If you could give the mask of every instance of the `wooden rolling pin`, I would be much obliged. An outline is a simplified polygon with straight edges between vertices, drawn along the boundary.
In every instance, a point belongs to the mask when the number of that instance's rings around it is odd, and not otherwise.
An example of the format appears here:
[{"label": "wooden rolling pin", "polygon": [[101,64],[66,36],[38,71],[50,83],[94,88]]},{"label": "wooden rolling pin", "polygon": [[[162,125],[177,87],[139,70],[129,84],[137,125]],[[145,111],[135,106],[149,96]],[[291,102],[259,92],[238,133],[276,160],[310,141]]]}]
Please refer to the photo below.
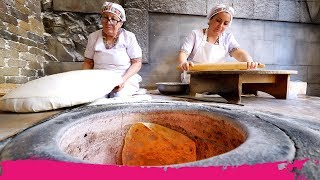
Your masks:
[{"label": "wooden rolling pin", "polygon": [[[204,71],[221,70],[247,70],[247,62],[228,62],[224,63],[210,63],[196,64],[195,63],[193,67],[190,66],[189,69],[189,71]],[[259,63],[258,68],[264,68],[265,66],[264,64],[260,64]],[[180,69],[180,67],[177,67],[177,69]]]}]

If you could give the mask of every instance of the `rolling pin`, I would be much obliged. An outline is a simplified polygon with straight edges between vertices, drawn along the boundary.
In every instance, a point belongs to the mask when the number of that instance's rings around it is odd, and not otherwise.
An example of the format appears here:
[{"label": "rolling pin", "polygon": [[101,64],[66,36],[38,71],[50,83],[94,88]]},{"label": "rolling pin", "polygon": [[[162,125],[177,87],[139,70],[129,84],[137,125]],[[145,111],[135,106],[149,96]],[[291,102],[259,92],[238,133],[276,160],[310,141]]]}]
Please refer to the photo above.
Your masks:
[{"label": "rolling pin", "polygon": [[[194,64],[194,65],[192,68],[190,65],[189,70],[190,71],[204,71],[221,70],[247,70],[247,62],[228,62],[224,63],[210,63]],[[258,68],[264,68],[265,66],[264,64],[260,64],[259,63]],[[180,69],[180,67],[177,67],[177,69]]]}]

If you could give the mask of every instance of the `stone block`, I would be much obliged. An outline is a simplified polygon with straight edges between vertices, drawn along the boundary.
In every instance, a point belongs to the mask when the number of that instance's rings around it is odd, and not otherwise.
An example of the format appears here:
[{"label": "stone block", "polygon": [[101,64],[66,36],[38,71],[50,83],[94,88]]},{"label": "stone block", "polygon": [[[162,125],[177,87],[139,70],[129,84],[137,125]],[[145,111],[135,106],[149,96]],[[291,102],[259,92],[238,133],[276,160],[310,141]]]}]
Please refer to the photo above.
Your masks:
[{"label": "stone block", "polygon": [[18,26],[23,29],[27,31],[30,31],[30,24],[24,21],[19,21]]},{"label": "stone block", "polygon": [[[100,13],[102,4],[107,0],[94,0],[96,1],[88,0],[81,0],[81,3],[79,3],[79,0],[53,0],[53,10],[56,11],[68,11],[86,13]],[[119,4],[120,4],[121,0],[112,0],[109,2],[115,2]]]},{"label": "stone block", "polygon": [[150,2],[149,11],[152,12],[172,13],[177,14],[206,15],[206,0],[191,1],[189,0],[177,0],[173,1],[169,0],[154,0]]},{"label": "stone block", "polygon": [[34,18],[31,18],[29,19],[30,23],[30,32],[35,34],[39,36],[43,36],[44,30],[44,28],[42,22],[41,22]]},{"label": "stone block", "polygon": [[254,52],[255,40],[251,39],[247,39],[239,38],[236,37],[236,39],[239,44],[241,48],[245,50],[252,56],[254,55]]},{"label": "stone block", "polygon": [[4,57],[3,59],[1,52],[0,55],[0,67],[4,67],[6,64]]},{"label": "stone block", "polygon": [[40,63],[34,60],[29,62],[28,63],[27,67],[32,70],[38,70],[42,69],[42,67]]},{"label": "stone block", "polygon": [[136,35],[137,40],[142,50],[143,56],[142,58],[144,63],[146,63],[150,60],[148,60],[149,48],[149,15],[147,11],[145,10],[136,9],[132,8],[127,8],[126,11],[127,18],[127,22],[124,25],[125,29],[126,29],[132,32]]},{"label": "stone block", "polygon": [[35,77],[37,75],[37,71],[32,69],[27,69],[21,68],[20,75],[22,76],[31,77]]},{"label": "stone block", "polygon": [[12,58],[8,59],[8,66],[11,67],[20,67],[18,68],[26,67],[27,63],[26,61],[17,59],[10,59]]},{"label": "stone block", "polygon": [[27,83],[29,81],[28,78],[29,77],[15,76],[9,76],[7,77],[6,78],[6,83],[21,84]]},{"label": "stone block", "polygon": [[[230,6],[234,6],[232,5],[238,2],[234,0],[213,0],[215,1],[208,0],[207,3],[207,11],[206,15],[211,11],[212,7],[213,7],[218,4],[224,4]],[[237,11],[235,8],[235,13],[237,13]]]},{"label": "stone block", "polygon": [[0,36],[3,38],[7,40],[18,41],[18,36],[9,32],[5,30],[0,30]]},{"label": "stone block", "polygon": [[28,38],[39,43],[44,43],[44,41],[43,37],[38,35],[31,32],[28,32],[27,35]]},{"label": "stone block", "polygon": [[24,4],[26,0],[16,0],[17,3],[18,1],[18,3],[23,5]]},{"label": "stone block", "polygon": [[150,17],[150,23],[149,30],[150,36],[178,36],[179,32],[179,20],[178,16],[169,15],[165,14],[151,14]]},{"label": "stone block", "polygon": [[[246,39],[251,39],[260,40],[264,39],[264,27],[265,29],[264,23],[263,21],[255,20],[244,20],[242,24],[241,35],[241,37],[239,38]],[[238,31],[236,28],[235,31]]]},{"label": "stone block", "polygon": [[311,22],[315,23],[320,24],[320,4],[319,0],[307,0],[306,3],[308,5],[309,13],[311,18]]},{"label": "stone block", "polygon": [[8,10],[8,9],[5,2],[4,1],[0,1],[0,12],[7,12]]},{"label": "stone block", "polygon": [[17,18],[14,17],[14,16],[3,13],[5,12],[0,12],[0,18],[1,20],[10,24],[17,25],[18,23]]},{"label": "stone block", "polygon": [[319,79],[320,73],[320,67],[319,65],[317,66],[309,66],[308,69],[308,83],[315,83],[320,84],[320,77]]},{"label": "stone block", "polygon": [[6,83],[5,78],[4,76],[0,76],[0,84],[5,83]]},{"label": "stone block", "polygon": [[149,0],[125,0],[124,3],[124,7],[127,8],[134,8],[143,10],[147,10],[148,12],[149,8]]},{"label": "stone block", "polygon": [[81,70],[82,68],[82,62],[53,62],[51,61],[44,65],[44,74],[46,75],[50,75],[65,72],[75,70]]},{"label": "stone block", "polygon": [[11,24],[8,24],[7,28],[8,32],[12,33],[13,34],[18,34],[18,27]]},{"label": "stone block", "polygon": [[296,52],[296,40],[293,38],[280,36],[276,36],[274,40],[274,54],[276,63],[280,65],[294,65],[296,61],[295,50]]},{"label": "stone block", "polygon": [[22,53],[18,53],[20,54],[20,58],[27,61],[34,61],[36,59],[36,55],[32,54],[28,52],[20,52]]},{"label": "stone block", "polygon": [[[153,43],[150,44],[150,60],[149,62],[155,63],[159,63],[168,64],[169,66],[173,64],[176,64],[176,59],[178,52],[179,48],[180,49],[179,45],[179,41],[178,37],[160,36],[151,36],[149,41]],[[167,69],[161,66],[156,67],[158,68],[165,74]],[[174,67],[171,68],[174,69]]]},{"label": "stone block", "polygon": [[255,19],[270,20],[278,20],[279,18],[279,0],[254,0],[254,14],[253,18]]},{"label": "stone block", "polygon": [[3,49],[4,49],[6,44],[6,40],[0,37],[0,48]]},{"label": "stone block", "polygon": [[43,56],[44,55],[44,51],[38,48],[34,47],[30,47],[29,52],[29,53],[37,55],[39,55]]},{"label": "stone block", "polygon": [[300,8],[300,22],[307,23],[313,22],[312,21],[310,17],[310,15],[308,11],[309,6],[308,8],[307,3],[303,2],[302,1]]},{"label": "stone block", "polygon": [[28,8],[24,6],[24,3],[16,3],[15,6],[19,12],[20,11],[22,14],[31,15],[32,13],[32,11],[28,9]]},{"label": "stone block", "polygon": [[18,10],[14,7],[12,7],[8,10],[10,10],[12,16],[16,17],[18,19],[22,20],[26,22],[28,22],[28,14],[23,13]]},{"label": "stone block", "polygon": [[272,41],[258,40],[254,40],[254,46],[253,44],[254,51],[253,49],[254,54],[252,54],[252,56],[254,60],[265,64],[276,64],[276,62],[274,58],[274,42]]},{"label": "stone block", "polygon": [[304,41],[306,41],[312,43],[319,43],[320,41],[320,25],[312,24],[308,24],[304,25],[305,29],[304,27],[304,32],[303,32],[305,36]]},{"label": "stone block", "polygon": [[300,11],[301,2],[299,2],[290,0],[288,1],[280,1],[279,4],[279,20],[282,21],[296,22],[300,22]]},{"label": "stone block", "polygon": [[307,95],[311,96],[315,96],[320,97],[320,84],[314,84],[308,83],[307,90]]},{"label": "stone block", "polygon": [[300,81],[307,82],[308,80],[308,66],[297,66],[295,65],[289,66],[283,65],[285,66],[278,66],[278,69],[281,70],[294,70],[298,71],[298,74],[295,74],[290,76],[290,80],[295,81]]},{"label": "stone block", "polygon": [[72,62],[75,58],[73,54],[70,54],[64,45],[60,43],[57,39],[53,38],[49,38],[47,42],[48,52],[50,53],[60,61],[65,62]]},{"label": "stone block", "polygon": [[3,49],[2,52],[3,52],[2,55],[4,58],[8,58],[17,59],[19,58],[19,51],[18,53],[17,49],[6,48],[8,49]]},{"label": "stone block", "polygon": [[27,44],[25,45],[37,47],[37,43],[36,42],[26,38],[20,37],[19,36],[18,42],[22,43],[23,44]]},{"label": "stone block", "polygon": [[251,0],[243,0],[241,1],[235,1],[233,5],[234,5],[235,13],[234,17],[239,18],[245,18],[249,19],[253,17],[254,13],[254,2]]},{"label": "stone block", "polygon": [[4,68],[0,68],[0,76],[19,76],[19,68],[15,67],[12,68],[8,67],[2,67]]},{"label": "stone block", "polygon": [[177,24],[179,29],[178,29],[180,37],[181,36],[186,36],[191,33],[192,30],[199,29],[207,28],[208,27],[207,22],[208,24],[208,19],[207,21],[206,17],[200,16],[193,16],[185,15],[181,15],[176,17],[179,18],[179,22],[176,22],[176,20],[173,22],[179,23]]},{"label": "stone block", "polygon": [[320,43],[309,43],[302,41],[301,41],[296,44],[296,64],[303,65],[320,65]]}]

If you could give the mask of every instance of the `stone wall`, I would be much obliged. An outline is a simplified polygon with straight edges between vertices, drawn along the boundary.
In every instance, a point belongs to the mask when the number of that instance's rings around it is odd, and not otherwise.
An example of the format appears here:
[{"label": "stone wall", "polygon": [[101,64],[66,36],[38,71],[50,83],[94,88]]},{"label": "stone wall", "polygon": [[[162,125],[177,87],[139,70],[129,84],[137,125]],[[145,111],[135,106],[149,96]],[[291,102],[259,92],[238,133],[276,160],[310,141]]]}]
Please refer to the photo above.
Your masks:
[{"label": "stone wall", "polygon": [[14,83],[19,84],[27,82],[40,76],[44,75],[43,67],[46,61],[44,57],[45,53],[44,48],[44,41],[43,37],[44,31],[41,15],[41,5],[39,0],[0,0],[0,73],[0,83]]}]

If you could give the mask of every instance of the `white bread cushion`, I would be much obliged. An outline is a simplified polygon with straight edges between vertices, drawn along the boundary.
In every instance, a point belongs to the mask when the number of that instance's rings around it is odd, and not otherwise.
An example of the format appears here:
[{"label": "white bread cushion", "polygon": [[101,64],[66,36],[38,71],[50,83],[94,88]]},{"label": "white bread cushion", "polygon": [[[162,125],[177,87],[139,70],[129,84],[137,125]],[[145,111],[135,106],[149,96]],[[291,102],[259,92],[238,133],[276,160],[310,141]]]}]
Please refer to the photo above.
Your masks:
[{"label": "white bread cushion", "polygon": [[60,108],[69,107],[90,102],[102,97],[111,92],[113,88],[123,82],[121,75],[112,71],[104,70],[76,70],[47,76],[34,80],[28,82],[11,91],[0,99],[0,110],[4,111],[19,112],[36,112],[52,110]]}]

